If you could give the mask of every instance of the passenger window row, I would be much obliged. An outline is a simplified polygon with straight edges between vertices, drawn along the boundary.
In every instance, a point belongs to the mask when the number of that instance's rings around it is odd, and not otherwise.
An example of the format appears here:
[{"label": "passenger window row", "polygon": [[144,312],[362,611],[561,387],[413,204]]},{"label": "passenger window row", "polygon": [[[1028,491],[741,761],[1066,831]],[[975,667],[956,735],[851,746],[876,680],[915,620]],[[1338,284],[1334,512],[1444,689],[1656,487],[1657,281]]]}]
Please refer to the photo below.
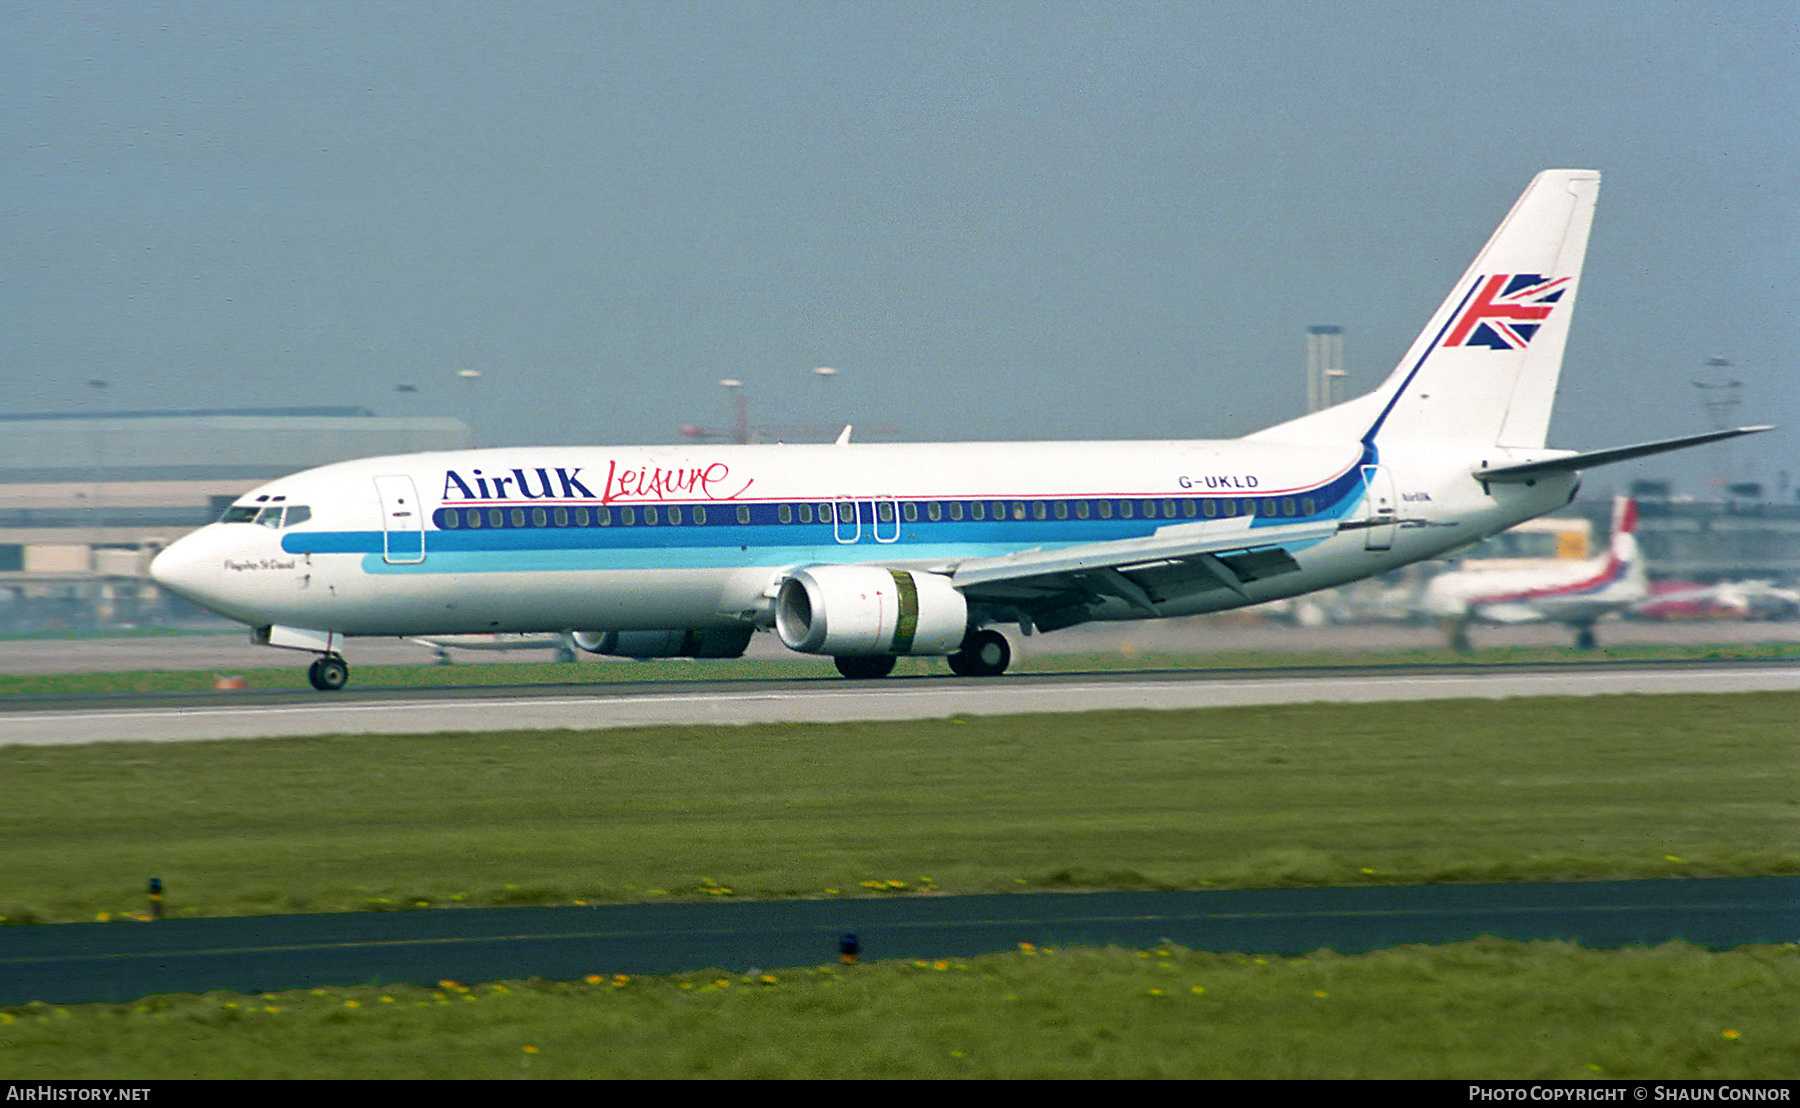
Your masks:
[{"label": "passenger window row", "polygon": [[[447,530],[661,526],[803,525],[854,526],[869,521],[867,500],[746,504],[661,504],[604,506],[580,505],[442,508],[433,514],[436,527]],[[876,524],[894,524],[896,511],[905,522],[993,522],[1136,519],[1196,520],[1245,516],[1305,518],[1317,512],[1313,497],[1287,498],[1212,498],[905,501],[901,503],[885,498],[873,500]]]}]

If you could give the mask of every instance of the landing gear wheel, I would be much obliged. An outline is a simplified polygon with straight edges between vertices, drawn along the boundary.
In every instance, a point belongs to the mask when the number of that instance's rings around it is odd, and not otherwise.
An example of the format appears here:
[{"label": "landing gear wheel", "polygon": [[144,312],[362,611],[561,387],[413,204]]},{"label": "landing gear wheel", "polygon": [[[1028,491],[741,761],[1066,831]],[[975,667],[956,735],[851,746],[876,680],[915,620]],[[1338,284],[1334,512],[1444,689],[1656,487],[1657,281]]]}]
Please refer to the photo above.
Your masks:
[{"label": "landing gear wheel", "polygon": [[856,655],[834,656],[834,663],[839,672],[845,677],[853,680],[874,679],[885,677],[894,669],[897,659],[892,655]]},{"label": "landing gear wheel", "polygon": [[309,668],[308,674],[311,685],[321,691],[335,691],[343,688],[348,683],[349,669],[343,658],[335,654],[326,654],[315,660]]},{"label": "landing gear wheel", "polygon": [[1007,668],[1011,659],[1010,645],[1003,635],[991,629],[982,629],[968,633],[958,651],[947,657],[952,672],[960,676],[981,677],[1001,675]]},{"label": "landing gear wheel", "polygon": [[1578,625],[1575,644],[1577,650],[1588,651],[1599,649],[1595,628],[1592,624]]},{"label": "landing gear wheel", "polygon": [[1469,621],[1465,619],[1450,619],[1443,622],[1448,635],[1448,644],[1451,650],[1460,654],[1471,653],[1473,649],[1469,634]]}]

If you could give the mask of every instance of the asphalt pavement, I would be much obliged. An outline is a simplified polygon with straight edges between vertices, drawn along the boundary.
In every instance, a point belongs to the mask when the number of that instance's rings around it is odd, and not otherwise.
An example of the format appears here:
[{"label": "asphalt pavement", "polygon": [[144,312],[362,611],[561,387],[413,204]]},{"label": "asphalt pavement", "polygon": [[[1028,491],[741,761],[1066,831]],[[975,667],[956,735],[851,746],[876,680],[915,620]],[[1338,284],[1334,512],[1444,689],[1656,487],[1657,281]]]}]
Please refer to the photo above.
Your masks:
[{"label": "asphalt pavement", "polygon": [[682,903],[558,908],[456,909],[9,927],[0,929],[0,1004],[126,1002],[157,993],[223,990],[251,993],[300,988],[380,984],[658,974],[710,969],[737,973],[833,963],[845,934],[856,935],[863,959],[933,959],[1017,950],[1018,944],[1147,947],[1170,943],[1197,950],[1292,956],[1325,949],[1347,954],[1416,943],[1442,944],[1489,936],[1521,941],[1561,940],[1601,949],[1681,941],[1712,948],[1800,941],[1800,877],[1485,885],[1375,886],[1349,888],[880,897],[821,900]]}]

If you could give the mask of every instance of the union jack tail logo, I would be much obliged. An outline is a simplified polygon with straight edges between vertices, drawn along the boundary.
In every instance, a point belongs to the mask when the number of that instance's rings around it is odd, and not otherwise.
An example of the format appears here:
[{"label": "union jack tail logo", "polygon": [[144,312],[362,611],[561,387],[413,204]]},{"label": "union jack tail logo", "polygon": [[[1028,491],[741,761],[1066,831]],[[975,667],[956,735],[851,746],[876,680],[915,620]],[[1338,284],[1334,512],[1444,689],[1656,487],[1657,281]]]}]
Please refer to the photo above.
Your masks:
[{"label": "union jack tail logo", "polygon": [[1442,345],[1446,347],[1484,346],[1496,350],[1521,350],[1526,348],[1567,288],[1572,278],[1548,279],[1540,275],[1501,275],[1483,277],[1474,297],[1450,329]]}]

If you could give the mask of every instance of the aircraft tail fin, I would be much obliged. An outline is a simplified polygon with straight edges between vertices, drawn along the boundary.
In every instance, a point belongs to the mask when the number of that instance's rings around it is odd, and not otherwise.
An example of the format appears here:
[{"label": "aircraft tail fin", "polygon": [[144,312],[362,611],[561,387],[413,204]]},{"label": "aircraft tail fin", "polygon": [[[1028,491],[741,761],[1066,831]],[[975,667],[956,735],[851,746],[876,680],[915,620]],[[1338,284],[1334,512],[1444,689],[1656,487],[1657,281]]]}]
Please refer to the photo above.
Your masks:
[{"label": "aircraft tail fin", "polygon": [[1544,446],[1601,176],[1589,170],[1548,170],[1536,176],[1416,340],[1403,361],[1377,393],[1385,403],[1364,436],[1365,440],[1438,440],[1529,449]]},{"label": "aircraft tail fin", "polygon": [[1636,535],[1638,519],[1638,509],[1635,499],[1628,497],[1617,497],[1614,503],[1611,534],[1609,541],[1609,568],[1615,571],[1619,579],[1634,580],[1639,585],[1643,584],[1645,572]]},{"label": "aircraft tail fin", "polygon": [[1370,447],[1382,442],[1419,441],[1530,449],[1544,448],[1601,175],[1592,170],[1547,170],[1536,176],[1413,343],[1399,365],[1376,391],[1252,435],[1252,439],[1289,440],[1356,434]]},{"label": "aircraft tail fin", "polygon": [[1406,357],[1377,393],[1384,403],[1364,436],[1365,441],[1434,440],[1530,449],[1544,446],[1601,176],[1589,170],[1547,170],[1536,176],[1413,344]]}]

